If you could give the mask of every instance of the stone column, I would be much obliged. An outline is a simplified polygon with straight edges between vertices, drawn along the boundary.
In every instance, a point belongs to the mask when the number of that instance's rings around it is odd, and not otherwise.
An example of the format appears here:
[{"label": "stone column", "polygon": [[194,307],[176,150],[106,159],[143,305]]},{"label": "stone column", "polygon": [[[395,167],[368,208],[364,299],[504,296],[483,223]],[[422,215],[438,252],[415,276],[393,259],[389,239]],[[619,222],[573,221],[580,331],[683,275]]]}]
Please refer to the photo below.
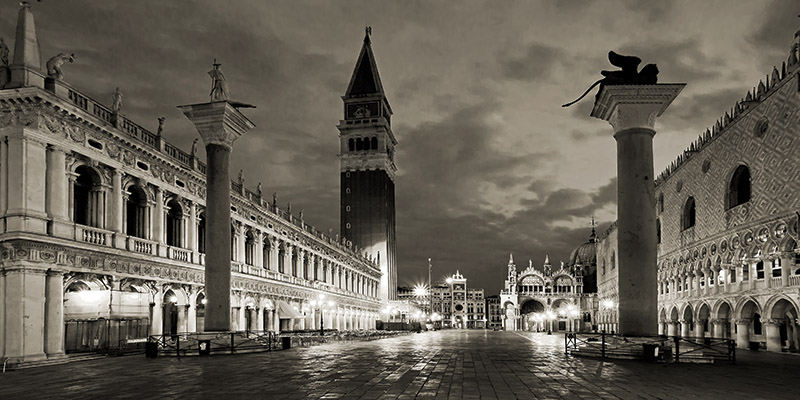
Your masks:
[{"label": "stone column", "polygon": [[598,94],[591,115],[609,122],[612,126],[617,144],[618,202],[618,226],[619,322],[619,333],[623,335],[651,335],[657,332],[657,293],[657,242],[652,140],[655,134],[654,126],[656,118],[662,114],[683,88],[685,84],[658,84],[654,85],[605,85]]},{"label": "stone column", "polygon": [[64,319],[63,315],[64,305],[64,280],[62,271],[52,270],[48,270],[46,278],[45,322],[45,352],[48,358],[60,358],[64,356]]},{"label": "stone column", "polygon": [[161,335],[163,332],[163,300],[164,294],[163,290],[159,288],[159,290],[155,293],[153,301],[150,306],[151,306],[151,335]]},{"label": "stone column", "polygon": [[297,246],[296,252],[297,250],[297,264],[296,268],[297,272],[297,277],[306,279],[305,254],[305,250]]},{"label": "stone column", "polygon": [[748,349],[749,347],[749,331],[751,319],[737,319],[736,322],[736,330],[737,328],[736,337],[736,344],[737,348]]},{"label": "stone column", "polygon": [[781,266],[781,270],[782,286],[785,287],[789,286],[789,277],[792,273],[793,258],[794,256],[793,252],[783,252],[780,254]]},{"label": "stone column", "polygon": [[48,215],[53,221],[53,236],[66,237],[71,238],[72,230],[69,225],[68,192],[70,188],[65,169],[66,157],[64,150],[48,144],[46,162],[47,162],[46,177],[46,210]]},{"label": "stone column", "polygon": [[[7,208],[8,200],[8,145],[5,137],[0,137],[0,166],[4,166],[0,170],[0,216],[5,216]],[[0,335],[2,335],[2,330],[0,330]],[[2,346],[2,341],[0,341],[0,346]],[[2,351],[0,351],[0,355],[3,355]]]},{"label": "stone column", "polygon": [[207,243],[223,243],[223,246],[214,246],[207,249],[205,271],[206,312],[205,319],[205,331],[227,331],[230,326],[230,288],[231,284],[230,249],[230,190],[229,159],[233,144],[243,133],[255,126],[230,103],[225,100],[209,103],[183,106],[179,108],[195,125],[205,145],[207,154],[206,203],[206,231]]},{"label": "stone column", "polygon": [[275,237],[269,237],[270,243],[270,270],[277,272],[279,269],[279,254],[280,250],[279,246],[281,245],[279,240]]},{"label": "stone column", "polygon": [[155,209],[152,221],[152,239],[161,245],[158,247],[163,247],[165,236],[164,222],[165,217],[163,190],[160,187],[154,186],[155,196]]},{"label": "stone column", "polygon": [[45,329],[46,313],[45,306],[47,293],[46,288],[46,271],[19,265],[5,268],[5,297],[3,301],[5,310],[4,324],[5,356],[12,361],[34,361],[46,359],[45,350],[46,338]]},{"label": "stone column", "polygon": [[260,230],[254,229],[255,235],[254,247],[252,250],[253,263],[255,267],[262,268],[264,264],[263,259],[263,234]]},{"label": "stone column", "polygon": [[705,320],[700,319],[696,321],[695,322],[695,328],[693,336],[700,338],[706,337],[704,328],[705,326]]},{"label": "stone column", "polygon": [[668,320],[667,323],[668,323],[667,328],[667,335],[670,336],[676,336],[677,334],[677,321],[675,320]]},{"label": "stone column", "polygon": [[[195,202],[190,202],[189,207],[189,218],[188,225],[186,231],[187,248],[195,254],[198,250],[198,236],[197,206]],[[198,262],[195,259],[194,262]]]},{"label": "stone column", "polygon": [[780,334],[780,325],[781,321],[773,319],[768,319],[764,325],[766,329],[766,343],[767,351],[776,352],[782,352],[782,346]]},{"label": "stone column", "polygon": [[108,228],[115,233],[114,238],[114,246],[120,248],[124,248],[125,244],[124,239],[125,228],[124,221],[125,208],[124,195],[122,187],[122,172],[118,169],[112,169],[112,181],[111,200],[109,206],[110,215]]}]

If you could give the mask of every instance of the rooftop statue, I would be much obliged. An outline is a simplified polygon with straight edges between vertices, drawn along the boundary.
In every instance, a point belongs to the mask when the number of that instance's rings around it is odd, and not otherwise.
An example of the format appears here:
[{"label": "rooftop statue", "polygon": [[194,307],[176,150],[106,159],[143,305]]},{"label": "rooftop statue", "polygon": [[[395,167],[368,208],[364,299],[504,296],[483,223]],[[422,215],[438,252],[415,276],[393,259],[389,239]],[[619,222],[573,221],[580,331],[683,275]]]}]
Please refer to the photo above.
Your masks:
[{"label": "rooftop statue", "polygon": [[192,157],[196,157],[196,155],[198,148],[198,138],[195,138],[192,144],[191,151],[191,155]]},{"label": "rooftop statue", "polygon": [[213,69],[210,71],[208,73],[212,79],[212,89],[210,94],[212,102],[221,101],[228,101],[228,93],[227,86],[223,72],[220,68],[221,64],[217,63],[215,58],[213,65]]},{"label": "rooftop statue", "polygon": [[47,61],[46,65],[48,77],[60,80],[64,77],[61,69],[61,67],[64,63],[68,61],[73,64],[75,58],[74,54],[59,53],[59,54],[53,57]]},{"label": "rooftop statue", "polygon": [[117,114],[119,114],[121,110],[123,96],[118,86],[116,88],[112,96],[113,101],[112,102],[112,111]]},{"label": "rooftop statue", "polygon": [[648,64],[638,71],[638,67],[642,60],[635,56],[626,56],[618,54],[613,51],[609,51],[608,58],[611,64],[622,69],[611,71],[601,71],[601,74],[606,77],[595,82],[577,99],[569,103],[562,105],[562,107],[568,107],[583,99],[595,86],[601,85],[600,92],[605,85],[648,85],[656,84],[659,71],[656,64]]},{"label": "rooftop statue", "polygon": [[164,124],[166,117],[163,116],[158,118],[158,125],[157,132],[157,136],[162,137]]}]

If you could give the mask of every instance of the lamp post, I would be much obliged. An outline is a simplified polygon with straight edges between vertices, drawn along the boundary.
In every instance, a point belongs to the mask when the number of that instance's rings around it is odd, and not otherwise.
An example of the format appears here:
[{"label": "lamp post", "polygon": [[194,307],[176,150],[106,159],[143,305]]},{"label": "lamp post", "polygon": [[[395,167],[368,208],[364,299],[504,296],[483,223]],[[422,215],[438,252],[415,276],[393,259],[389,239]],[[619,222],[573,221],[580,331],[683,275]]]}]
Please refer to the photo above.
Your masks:
[{"label": "lamp post", "polygon": [[552,335],[552,327],[553,321],[555,318],[555,314],[552,310],[548,310],[546,314],[548,322],[548,329],[547,333],[548,335]]},{"label": "lamp post", "polygon": [[580,314],[576,306],[572,304],[570,304],[567,308],[567,314],[571,321],[571,331],[574,332],[580,329],[575,329],[575,322]]},{"label": "lamp post", "polygon": [[320,294],[318,299],[310,301],[310,305],[312,310],[318,310],[320,314],[320,335],[324,337],[324,309],[332,309],[334,305],[334,302],[330,300],[326,301],[324,294]]},{"label": "lamp post", "polygon": [[428,258],[428,314],[432,314],[432,290],[431,277],[431,273],[432,267],[431,258]]}]

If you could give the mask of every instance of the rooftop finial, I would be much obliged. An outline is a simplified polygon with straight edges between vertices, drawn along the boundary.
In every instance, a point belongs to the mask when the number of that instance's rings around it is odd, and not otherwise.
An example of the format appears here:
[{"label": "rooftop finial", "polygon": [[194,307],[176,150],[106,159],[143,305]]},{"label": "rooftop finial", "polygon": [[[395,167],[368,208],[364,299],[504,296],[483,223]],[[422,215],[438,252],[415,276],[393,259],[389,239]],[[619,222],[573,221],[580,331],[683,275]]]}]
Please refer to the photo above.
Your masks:
[{"label": "rooftop finial", "polygon": [[550,265],[549,254],[546,254],[546,257],[544,263],[546,265]]},{"label": "rooftop finial", "polygon": [[367,43],[371,43],[370,37],[372,33],[372,29],[371,26],[366,26],[365,29],[365,35],[364,42]]},{"label": "rooftop finial", "polygon": [[510,253],[509,256],[509,264],[513,264],[514,262],[513,257],[513,253]]}]

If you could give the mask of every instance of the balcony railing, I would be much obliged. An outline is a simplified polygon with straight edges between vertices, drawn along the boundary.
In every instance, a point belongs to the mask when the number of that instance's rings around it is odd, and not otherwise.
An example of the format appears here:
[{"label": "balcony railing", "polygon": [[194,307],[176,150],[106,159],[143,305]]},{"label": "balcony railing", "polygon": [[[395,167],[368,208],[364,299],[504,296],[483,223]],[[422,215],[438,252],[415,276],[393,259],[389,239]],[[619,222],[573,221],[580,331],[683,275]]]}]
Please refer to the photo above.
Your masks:
[{"label": "balcony railing", "polygon": [[169,247],[167,253],[169,258],[180,261],[187,262],[191,262],[191,253],[190,251],[174,247]]},{"label": "balcony railing", "polygon": [[146,254],[153,255],[156,248],[156,243],[151,241],[139,238],[129,236],[127,239],[127,250],[140,253]]},{"label": "balcony railing", "polygon": [[789,278],[789,285],[792,286],[796,286],[800,285],[800,275],[790,275]]},{"label": "balcony railing", "polygon": [[770,279],[770,287],[779,287],[783,286],[783,281],[782,277],[773,277],[771,278]]},{"label": "balcony railing", "polygon": [[109,245],[112,232],[101,229],[78,224],[75,224],[75,239],[88,243],[105,246]]}]

